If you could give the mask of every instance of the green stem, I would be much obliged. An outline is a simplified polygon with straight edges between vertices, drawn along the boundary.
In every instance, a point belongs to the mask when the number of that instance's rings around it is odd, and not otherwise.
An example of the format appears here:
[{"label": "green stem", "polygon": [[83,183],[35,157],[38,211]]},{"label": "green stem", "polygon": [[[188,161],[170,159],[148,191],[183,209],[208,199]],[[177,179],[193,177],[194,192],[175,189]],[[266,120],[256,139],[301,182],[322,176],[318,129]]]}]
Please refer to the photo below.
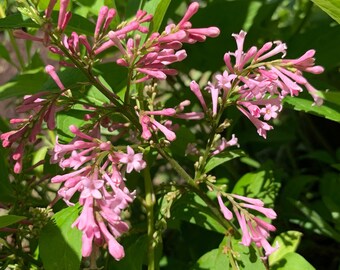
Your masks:
[{"label": "green stem", "polygon": [[127,105],[131,104],[130,103],[130,93],[131,83],[133,72],[133,68],[129,68],[127,82],[127,86],[124,98],[124,103]]},{"label": "green stem", "polygon": [[212,201],[206,194],[206,193],[202,191],[191,176],[171,157],[159,146],[156,146],[156,147],[158,151],[172,166],[180,176],[181,176],[187,181],[189,189],[190,189],[198,195],[206,204],[209,208],[213,214],[215,218],[225,229],[229,230],[233,228],[237,231],[222,215],[221,213]]},{"label": "green stem", "polygon": [[206,163],[210,153],[211,149],[213,145],[216,132],[219,126],[220,119],[225,108],[225,103],[223,103],[217,115],[213,124],[211,132],[209,138],[202,160],[201,160],[199,165],[200,165],[195,176],[195,179],[199,179],[203,173]]},{"label": "green stem", "polygon": [[154,230],[154,214],[155,196],[151,177],[149,167],[147,166],[144,170],[144,174],[145,196],[145,206],[147,213],[147,224],[148,246],[148,270],[154,270],[155,268],[155,252],[154,247],[155,249]]},{"label": "green stem", "polygon": [[25,69],[25,63],[23,58],[21,54],[15,39],[12,32],[10,31],[8,31],[10,39],[11,45],[12,45],[15,52],[20,65],[20,69],[23,70]]}]

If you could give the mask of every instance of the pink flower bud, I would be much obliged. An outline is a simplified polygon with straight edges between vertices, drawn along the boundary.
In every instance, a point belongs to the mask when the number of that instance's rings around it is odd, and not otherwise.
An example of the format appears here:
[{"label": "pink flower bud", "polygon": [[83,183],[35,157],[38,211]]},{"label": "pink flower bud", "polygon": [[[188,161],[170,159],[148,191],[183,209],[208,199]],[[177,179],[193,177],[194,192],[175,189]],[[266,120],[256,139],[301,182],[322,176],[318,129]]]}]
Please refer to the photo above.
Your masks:
[{"label": "pink flower bud", "polygon": [[61,90],[64,90],[65,88],[56,72],[54,67],[51,65],[47,65],[45,68],[46,73],[48,73],[52,78]]},{"label": "pink flower bud", "polygon": [[69,0],[60,0],[60,7],[58,21],[58,28],[59,30],[63,30],[66,25],[65,24],[66,17],[67,7],[69,3]]},{"label": "pink flower bud", "polygon": [[182,19],[178,24],[179,27],[180,25],[180,27],[185,23],[190,20],[193,15],[196,14],[199,8],[199,6],[198,2],[194,2],[190,4],[185,14]]},{"label": "pink flower bud", "polygon": [[108,10],[109,10],[107,6],[102,6],[99,12],[98,18],[97,20],[94,34],[95,38],[97,38],[100,32],[100,30],[104,22],[104,21],[108,14]]}]

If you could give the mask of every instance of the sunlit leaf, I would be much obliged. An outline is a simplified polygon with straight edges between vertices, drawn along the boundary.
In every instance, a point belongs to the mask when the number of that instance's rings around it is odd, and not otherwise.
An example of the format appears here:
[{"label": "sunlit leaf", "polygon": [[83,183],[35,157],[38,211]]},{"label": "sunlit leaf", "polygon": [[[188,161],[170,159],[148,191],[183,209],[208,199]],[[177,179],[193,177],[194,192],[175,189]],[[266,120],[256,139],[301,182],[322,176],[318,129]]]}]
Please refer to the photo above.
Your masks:
[{"label": "sunlit leaf", "polygon": [[317,5],[331,17],[339,23],[340,23],[340,2],[337,0],[311,0]]},{"label": "sunlit leaf", "polygon": [[70,227],[78,216],[79,210],[78,206],[66,208],[60,211],[53,216],[53,221],[44,227],[39,239],[39,244],[40,256],[43,262],[44,269],[49,270],[53,270],[57,269],[64,270],[70,270],[79,269],[81,260],[81,232],[75,228]]},{"label": "sunlit leaf", "polygon": [[280,261],[271,267],[272,270],[315,270],[315,268],[304,258],[300,255],[296,253],[292,252],[291,252],[282,257]]},{"label": "sunlit leaf", "polygon": [[295,231],[288,231],[282,233],[276,237],[275,238],[273,242],[274,246],[277,245],[279,246],[279,249],[273,253],[269,256],[269,263],[270,265],[274,265],[276,263],[288,253],[293,252],[295,252],[301,240],[302,234],[301,232]]},{"label": "sunlit leaf", "polygon": [[340,106],[334,105],[335,104],[326,103],[321,106],[315,106],[313,105],[313,101],[310,99],[306,99],[298,97],[285,97],[284,102],[288,104],[292,105],[295,110],[302,111],[326,118],[333,121],[340,122]]},{"label": "sunlit leaf", "polygon": [[229,150],[231,151],[226,151],[217,155],[214,156],[209,159],[205,167],[204,172],[207,173],[216,167],[224,163],[239,157],[245,156],[245,152],[241,150]]}]

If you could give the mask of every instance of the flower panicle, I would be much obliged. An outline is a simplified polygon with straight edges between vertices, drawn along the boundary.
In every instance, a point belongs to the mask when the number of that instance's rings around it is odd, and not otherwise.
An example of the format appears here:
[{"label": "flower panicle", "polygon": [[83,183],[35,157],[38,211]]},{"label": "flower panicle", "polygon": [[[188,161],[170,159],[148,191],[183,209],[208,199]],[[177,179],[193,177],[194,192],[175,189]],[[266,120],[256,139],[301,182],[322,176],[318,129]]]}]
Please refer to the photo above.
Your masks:
[{"label": "flower panicle", "polygon": [[247,209],[254,210],[262,214],[268,218],[272,220],[278,217],[273,209],[264,207],[264,202],[258,199],[251,198],[235,194],[225,194],[229,200],[232,205],[232,211],[227,208],[223,202],[222,197],[220,193],[218,193],[217,196],[219,206],[222,213],[227,220],[232,220],[235,214],[237,220],[240,227],[242,233],[242,237],[241,244],[249,247],[252,242],[257,246],[263,248],[265,251],[265,257],[264,259],[277,250],[279,246],[272,247],[267,240],[270,235],[270,232],[274,232],[276,229],[273,225],[257,217],[250,213]]},{"label": "flower panicle", "polygon": [[[117,151],[111,143],[100,140],[98,130],[92,130],[89,132],[84,132],[72,124],[69,128],[75,137],[69,144],[60,144],[57,137],[56,144],[51,154],[51,163],[59,163],[60,167],[64,169],[71,168],[72,172],[61,175],[54,176],[51,180],[52,183],[63,183],[62,187],[58,190],[58,195],[65,201],[67,205],[74,205],[71,201],[76,193],[80,193],[79,202],[83,207],[81,214],[72,225],[82,231],[82,255],[85,257],[91,256],[93,245],[102,246],[107,242],[109,253],[117,260],[122,259],[125,254],[123,246],[116,240],[129,228],[127,223],[123,221],[121,217],[122,211],[126,209],[135,197],[135,191],[130,192],[125,185],[125,179],[124,175],[133,171],[139,172],[146,167],[146,163],[143,159],[143,153],[136,153],[132,147],[127,146],[125,154],[123,151]],[[99,158],[102,162],[97,162]],[[94,128],[99,129],[99,126]]]}]

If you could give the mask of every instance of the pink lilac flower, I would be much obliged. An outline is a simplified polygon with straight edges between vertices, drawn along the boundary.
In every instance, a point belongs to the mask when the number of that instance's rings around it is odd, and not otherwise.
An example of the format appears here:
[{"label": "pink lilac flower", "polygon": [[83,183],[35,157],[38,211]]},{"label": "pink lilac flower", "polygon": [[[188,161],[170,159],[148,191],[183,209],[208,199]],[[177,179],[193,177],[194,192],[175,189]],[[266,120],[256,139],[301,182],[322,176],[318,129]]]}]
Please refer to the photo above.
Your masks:
[{"label": "pink lilac flower", "polygon": [[125,25],[120,29],[108,33],[109,40],[100,45],[94,52],[96,55],[114,46],[121,52],[122,56],[115,62],[120,65],[132,68],[137,72],[143,75],[134,82],[142,82],[154,78],[161,80],[166,79],[167,75],[177,75],[177,70],[166,67],[170,64],[184,60],[187,56],[185,50],[180,50],[182,43],[194,43],[198,41],[204,41],[207,37],[215,37],[219,35],[219,29],[215,27],[201,28],[193,28],[189,20],[198,10],[199,4],[196,1],[189,6],[187,11],[183,18],[177,25],[170,23],[162,33],[152,33],[149,38],[141,45],[141,38],[138,34],[133,37],[127,38],[127,35],[135,31],[143,33],[147,33],[148,29],[140,24],[152,21],[152,16],[143,11],[138,11],[134,19]]},{"label": "pink lilac flower", "polygon": [[119,157],[119,161],[122,163],[126,164],[127,166],[126,172],[128,173],[132,172],[132,170],[139,172],[145,168],[146,166],[146,164],[144,160],[143,159],[143,155],[140,153],[135,154],[134,150],[129,146],[127,146],[127,152],[126,154],[122,153],[119,153],[115,155]]},{"label": "pink lilac flower", "polygon": [[[17,113],[31,113],[27,118],[19,119],[12,119],[11,123],[18,125],[18,129],[1,134],[0,138],[2,142],[3,147],[10,147],[13,145],[15,148],[12,157],[15,162],[14,167],[14,173],[21,173],[24,154],[24,149],[27,142],[34,143],[38,135],[41,131],[43,122],[46,122],[47,128],[51,130],[55,129],[55,124],[56,112],[60,110],[62,107],[57,107],[56,102],[60,94],[56,94],[46,91],[45,91],[34,94],[25,96],[22,104],[17,107]],[[52,78],[62,91],[65,89],[53,67],[51,66],[46,66],[46,71]]]},{"label": "pink lilac flower", "polygon": [[[242,234],[241,244],[249,247],[252,242],[257,246],[262,247],[265,251],[265,255],[264,259],[274,252],[278,249],[278,245],[272,247],[269,243],[267,239],[269,237],[269,233],[276,230],[274,226],[267,222],[255,216],[248,212],[245,208],[251,209],[259,212],[263,214],[270,219],[276,219],[276,214],[274,210],[270,208],[265,208],[263,201],[254,198],[250,198],[243,196],[235,194],[228,194],[227,197],[232,204],[233,211],[240,226]],[[217,194],[220,209],[224,216],[227,220],[231,220],[233,218],[233,214],[224,204],[220,194]],[[236,202],[235,199],[236,199],[242,202]]]},{"label": "pink lilac flower", "polygon": [[231,220],[233,217],[233,215],[231,211],[226,207],[222,199],[220,194],[217,194],[217,197],[220,209],[224,216],[227,220]]},{"label": "pink lilac flower", "polygon": [[232,134],[232,138],[228,141],[224,138],[221,139],[217,147],[215,147],[215,150],[210,154],[213,156],[218,154],[222,152],[229,147],[234,146],[235,146],[239,147],[238,140],[235,136],[235,134]]},{"label": "pink lilac flower", "polygon": [[[233,34],[236,41],[237,47],[236,52],[227,52],[224,56],[224,60],[226,68],[222,75],[219,74],[215,76],[216,82],[213,83],[209,82],[206,88],[211,94],[212,104],[211,112],[214,117],[217,114],[220,100],[221,102],[221,109],[228,100],[236,103],[237,107],[255,126],[259,135],[266,138],[267,132],[274,128],[266,122],[276,118],[282,109],[282,100],[286,95],[297,96],[302,92],[304,88],[310,93],[314,100],[314,104],[318,105],[322,105],[322,98],[318,95],[318,91],[311,85],[303,75],[303,71],[318,74],[323,72],[323,67],[314,65],[315,59],[313,58],[315,51],[311,49],[299,58],[295,59],[290,59],[268,60],[281,54],[283,59],[286,55],[287,45],[279,41],[267,42],[259,49],[253,46],[247,52],[244,48],[244,41],[247,33],[241,30],[239,34]],[[194,93],[198,99],[204,111],[207,112],[208,108],[201,92],[196,82],[190,82],[190,88]],[[221,98],[219,97],[221,90],[223,94]],[[233,63],[232,58],[236,61]]]},{"label": "pink lilac flower", "polygon": [[176,138],[175,130],[177,125],[173,125],[171,121],[168,120],[163,123],[160,122],[155,119],[155,116],[171,117],[190,120],[198,120],[203,118],[205,116],[201,113],[197,112],[183,112],[183,109],[191,103],[187,100],[180,103],[177,107],[173,108],[166,108],[161,110],[147,111],[141,111],[139,114],[139,121],[142,128],[142,132],[141,137],[146,140],[151,139],[152,135],[152,131],[156,132],[161,131],[164,135],[168,141],[174,141]]},{"label": "pink lilac flower", "polygon": [[[104,142],[99,139],[100,133],[98,124],[88,133],[83,132],[75,126],[71,125],[70,130],[75,136],[73,140],[68,144],[63,145],[57,141],[52,154],[52,162],[58,162],[62,169],[71,168],[75,171],[62,175],[57,175],[51,179],[51,183],[63,183],[62,187],[58,190],[58,195],[63,198],[67,205],[73,205],[74,195],[79,192],[79,202],[83,207],[82,212],[72,226],[78,228],[82,233],[82,255],[86,257],[90,256],[93,249],[93,245],[102,246],[107,242],[109,253],[117,260],[122,259],[125,254],[123,246],[116,241],[129,227],[121,218],[121,212],[128,207],[135,197],[135,191],[131,192],[125,186],[122,165],[127,165],[126,172],[129,173],[133,170],[140,171],[145,168],[146,162],[142,159],[143,155],[134,151],[129,145],[127,148],[127,153],[121,152],[116,152],[110,142]],[[97,161],[100,154],[103,162],[99,165]],[[102,157],[106,152],[106,157]]]}]

